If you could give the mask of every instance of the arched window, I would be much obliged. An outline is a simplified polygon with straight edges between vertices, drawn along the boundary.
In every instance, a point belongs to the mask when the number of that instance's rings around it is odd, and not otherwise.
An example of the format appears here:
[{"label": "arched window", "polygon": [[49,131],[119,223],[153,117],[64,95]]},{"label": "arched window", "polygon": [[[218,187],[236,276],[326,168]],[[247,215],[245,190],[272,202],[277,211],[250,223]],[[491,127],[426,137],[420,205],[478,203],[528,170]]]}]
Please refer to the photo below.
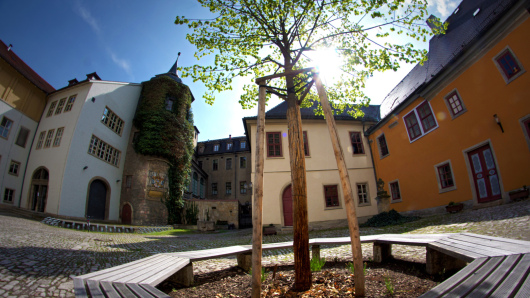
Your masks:
[{"label": "arched window", "polygon": [[198,184],[198,174],[195,172],[194,171],[192,178],[193,176],[193,185],[192,187],[193,195],[197,196],[199,195]]},{"label": "arched window", "polygon": [[204,187],[205,182],[203,177],[201,177],[200,180],[200,198],[204,199],[205,197],[205,185]]}]

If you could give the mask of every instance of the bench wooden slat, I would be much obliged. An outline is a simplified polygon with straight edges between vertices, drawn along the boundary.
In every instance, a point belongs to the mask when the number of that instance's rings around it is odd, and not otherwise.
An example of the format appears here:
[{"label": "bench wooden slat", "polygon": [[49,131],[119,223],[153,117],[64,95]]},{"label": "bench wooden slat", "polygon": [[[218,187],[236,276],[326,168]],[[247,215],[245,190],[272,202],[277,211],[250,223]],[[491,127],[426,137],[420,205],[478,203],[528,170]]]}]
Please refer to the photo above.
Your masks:
[{"label": "bench wooden slat", "polygon": [[159,271],[157,274],[144,279],[140,282],[138,283],[144,284],[148,284],[152,286],[155,286],[166,279],[174,273],[176,272],[174,268],[170,267]]},{"label": "bench wooden slat", "polygon": [[530,275],[528,271],[526,274],[526,279],[524,280],[522,285],[515,296],[515,298],[526,298],[530,297]]},{"label": "bench wooden slat", "polygon": [[262,250],[271,250],[275,249],[288,248],[293,247],[293,242],[291,241],[289,242],[283,242],[275,243],[263,244],[262,246]]},{"label": "bench wooden slat", "polygon": [[170,297],[166,294],[155,288],[155,287],[148,284],[139,284],[139,286],[150,293],[154,296],[158,298],[168,298]]},{"label": "bench wooden slat", "polygon": [[522,245],[504,241],[505,238],[499,238],[499,240],[487,239],[487,238],[472,236],[474,235],[452,235],[445,240],[454,239],[471,243],[474,245],[478,245],[502,250],[508,253],[517,254],[529,252],[528,243],[526,246],[522,246]]},{"label": "bench wooden slat", "polygon": [[99,282],[97,281],[91,280],[87,280],[87,282],[86,283],[90,293],[90,296],[93,298],[103,298],[105,297],[99,286]]},{"label": "bench wooden slat", "polygon": [[524,254],[522,258],[521,258],[516,266],[511,271],[508,276],[494,292],[493,292],[491,297],[509,297],[511,293],[515,291],[524,280],[528,274],[528,271],[530,267],[530,254]]},{"label": "bench wooden slat", "polygon": [[129,263],[129,266],[118,268],[114,271],[110,271],[100,275],[95,276],[89,279],[96,280],[102,280],[109,281],[113,282],[124,276],[126,277],[139,271],[143,270],[144,268],[148,268],[162,264],[166,263],[171,257],[169,256],[159,256],[159,257],[148,262]]},{"label": "bench wooden slat", "polygon": [[93,272],[83,275],[77,277],[85,280],[89,279],[93,279],[97,277],[105,274],[110,272],[114,272],[124,269],[122,270],[127,270],[127,268],[133,266],[143,264],[148,264],[164,257],[162,254],[159,254],[155,255],[144,258],[134,261],[113,267]]},{"label": "bench wooden slat", "polygon": [[474,259],[487,257],[487,255],[482,254],[471,251],[457,247],[449,245],[437,241],[428,244],[427,247],[431,248],[453,257],[466,261],[470,262],[474,260]]},{"label": "bench wooden slat", "polygon": [[522,255],[510,255],[504,259],[502,263],[496,268],[495,268],[493,272],[487,276],[485,280],[480,283],[466,298],[478,298],[487,297],[496,287],[501,281],[505,279],[507,275],[511,270],[518,262]]},{"label": "bench wooden slat", "polygon": [[459,233],[459,234],[468,236],[473,237],[492,240],[497,241],[506,242],[504,243],[514,244],[519,246],[524,249],[525,247],[526,249],[521,253],[528,253],[530,252],[530,248],[528,245],[528,241],[512,239],[508,238],[490,236],[486,235],[470,233]]},{"label": "bench wooden slat", "polygon": [[420,296],[420,298],[433,298],[440,297],[458,285],[464,280],[465,280],[483,266],[483,264],[487,262],[488,258],[481,258],[475,260],[446,280],[432,289]]},{"label": "bench wooden slat", "polygon": [[170,254],[178,257],[187,258],[193,261],[201,260],[220,257],[238,254],[242,253],[251,252],[251,249],[239,246],[230,246],[232,247],[219,248],[209,249],[196,251],[172,253]]},{"label": "bench wooden slat", "polygon": [[113,283],[113,284],[116,289],[119,293],[121,297],[132,298],[137,298],[137,297],[124,283],[114,282]]},{"label": "bench wooden slat", "polygon": [[437,243],[443,243],[448,245],[453,246],[472,251],[486,255],[490,257],[508,255],[513,254],[512,252],[500,249],[473,243],[457,239],[449,238],[445,238],[447,239],[442,239],[437,241]]},{"label": "bench wooden slat", "polygon": [[117,290],[114,288],[111,282],[102,281],[100,284],[103,289],[103,290],[108,298],[119,298],[121,297]]},{"label": "bench wooden slat", "polygon": [[73,278],[74,290],[75,297],[84,298],[88,298],[88,294],[86,290],[84,281],[82,279],[75,277]]},{"label": "bench wooden slat", "polygon": [[456,298],[463,297],[475,289],[487,276],[491,274],[491,273],[506,257],[493,257],[488,259],[488,261],[478,270],[471,276],[470,276],[456,287],[448,293],[443,297],[452,297]]},{"label": "bench wooden slat", "polygon": [[165,256],[164,261],[154,263],[149,265],[140,267],[138,266],[134,267],[134,269],[116,276],[111,276],[106,279],[116,282],[124,282],[126,283],[138,278],[144,276],[154,274],[150,272],[156,272],[171,266],[182,259],[177,257],[171,256]]},{"label": "bench wooden slat", "polygon": [[[139,284],[133,283],[126,283],[127,287],[137,296],[143,298],[151,298],[156,297],[141,287],[140,286]],[[165,295],[168,297],[170,296]]]},{"label": "bench wooden slat", "polygon": [[[166,279],[183,268],[190,263],[190,260],[188,259],[174,257],[174,260],[165,264],[159,266],[144,270],[139,271],[140,274],[131,275],[130,277],[120,279],[115,281],[119,282],[134,283],[139,283],[153,277],[163,277]],[[165,274],[161,274],[161,272],[166,272]]]}]

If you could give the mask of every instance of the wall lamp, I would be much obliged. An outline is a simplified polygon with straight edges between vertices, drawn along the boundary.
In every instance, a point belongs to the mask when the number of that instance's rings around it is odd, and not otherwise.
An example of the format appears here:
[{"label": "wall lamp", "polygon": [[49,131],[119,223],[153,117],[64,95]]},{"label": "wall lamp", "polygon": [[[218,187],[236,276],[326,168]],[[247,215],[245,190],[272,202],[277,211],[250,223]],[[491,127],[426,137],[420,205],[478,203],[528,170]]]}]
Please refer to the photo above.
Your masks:
[{"label": "wall lamp", "polygon": [[117,181],[116,179],[116,183],[118,183],[122,180],[119,179]]},{"label": "wall lamp", "polygon": [[95,97],[92,97],[91,101],[94,103],[96,99]]},{"label": "wall lamp", "polygon": [[504,130],[501,121],[500,123],[500,119],[498,118],[497,114],[494,114],[493,116],[495,120],[495,121],[499,126],[502,132],[503,134],[504,132]]},{"label": "wall lamp", "polygon": [[86,166],[82,168],[84,169],[82,170],[86,170],[88,167],[88,166]]}]

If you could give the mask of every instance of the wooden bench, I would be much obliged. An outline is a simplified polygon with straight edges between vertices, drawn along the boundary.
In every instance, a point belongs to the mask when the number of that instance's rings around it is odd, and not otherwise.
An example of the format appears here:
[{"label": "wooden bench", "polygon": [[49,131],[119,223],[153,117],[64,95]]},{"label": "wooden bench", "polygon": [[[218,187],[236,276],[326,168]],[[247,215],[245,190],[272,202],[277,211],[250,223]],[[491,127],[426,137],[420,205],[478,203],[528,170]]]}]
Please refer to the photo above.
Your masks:
[{"label": "wooden bench", "polygon": [[[425,294],[424,297],[439,297],[446,295],[457,297],[471,293],[471,297],[482,297],[481,293],[490,293],[495,297],[507,297],[503,293],[515,293],[521,297],[529,297],[530,285],[530,242],[466,233],[457,234],[388,234],[361,236],[361,243],[373,243],[374,261],[383,262],[391,257],[392,244],[419,246],[426,246],[427,272],[433,274],[447,270],[464,268],[452,277]],[[242,245],[193,251],[159,254],[133,262],[80,276],[74,278],[75,297],[169,297],[155,288],[161,281],[169,280],[188,286],[193,283],[193,261],[224,257],[235,255],[239,267],[248,270],[251,266],[252,245]],[[320,258],[320,245],[343,245],[352,242],[348,237],[310,239],[313,258]],[[263,244],[262,250],[273,250],[293,247],[293,241],[277,243]]]}]

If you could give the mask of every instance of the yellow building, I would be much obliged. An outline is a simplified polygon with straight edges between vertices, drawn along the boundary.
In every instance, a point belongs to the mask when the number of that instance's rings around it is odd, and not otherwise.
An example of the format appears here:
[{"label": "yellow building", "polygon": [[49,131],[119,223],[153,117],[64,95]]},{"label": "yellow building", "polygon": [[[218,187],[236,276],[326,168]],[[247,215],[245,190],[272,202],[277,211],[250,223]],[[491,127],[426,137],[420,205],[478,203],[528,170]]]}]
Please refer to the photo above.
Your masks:
[{"label": "yellow building", "polygon": [[[313,227],[333,227],[338,225],[346,226],[346,214],[338,170],[327,126],[323,117],[314,115],[314,107],[301,109],[302,124],[304,135],[305,160],[307,173],[308,213],[309,225]],[[287,103],[283,102],[266,113],[265,119],[265,152],[264,175],[263,216],[263,225],[273,224],[280,227],[287,227],[293,225],[290,163],[287,136],[287,122],[286,117]],[[345,112],[335,116],[339,138],[343,149],[353,191],[358,218],[362,222],[377,213],[376,188],[370,149],[368,141],[364,136],[365,130],[379,121],[379,106],[370,106],[363,109],[366,115],[360,119],[354,119]],[[250,146],[256,144],[256,117],[243,118],[245,129]],[[251,178],[254,179],[255,163],[254,153],[252,153],[252,171]]]},{"label": "yellow building", "polygon": [[509,192],[530,184],[530,77],[525,68],[530,67],[530,24],[528,8],[530,1],[493,1],[489,0],[477,1],[465,0],[447,20],[449,26],[446,34],[433,37],[430,42],[428,61],[423,65],[417,65],[385,99],[380,107],[384,118],[367,133],[374,156],[374,163],[377,177],[385,181],[385,188],[391,196],[391,207],[400,212],[424,209],[436,211],[451,202],[466,202],[467,206],[480,207],[500,204],[509,200]]}]

